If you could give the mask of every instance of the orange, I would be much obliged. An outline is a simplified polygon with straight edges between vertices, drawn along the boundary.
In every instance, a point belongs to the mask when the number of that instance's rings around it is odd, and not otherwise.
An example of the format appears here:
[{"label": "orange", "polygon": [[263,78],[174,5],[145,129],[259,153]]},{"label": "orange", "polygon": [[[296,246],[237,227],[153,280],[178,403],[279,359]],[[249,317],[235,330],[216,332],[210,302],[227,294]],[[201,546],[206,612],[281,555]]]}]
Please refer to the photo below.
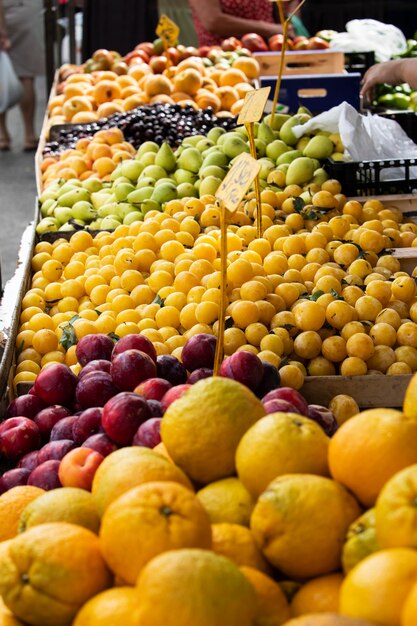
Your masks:
[{"label": "orange", "polygon": [[250,517],[255,503],[251,495],[246,488],[238,478],[232,477],[213,482],[196,493],[207,512],[212,523],[217,523],[226,522],[234,524],[240,524],[244,526],[249,526]]},{"label": "orange", "polygon": [[256,569],[246,566],[242,566],[240,570],[250,582],[255,590],[257,598],[257,614],[254,622],[254,626],[281,626],[290,617],[290,609],[286,597],[278,584],[273,579]]},{"label": "orange", "polygon": [[140,626],[136,618],[138,603],[138,596],[136,590],[131,587],[123,586],[107,590],[95,596],[88,601],[77,614],[72,626],[113,626]]},{"label": "orange", "polygon": [[412,465],[397,473],[385,484],[378,497],[375,508],[376,536],[379,543],[382,548],[404,547],[417,548],[417,513],[416,509],[417,489],[417,465]]},{"label": "orange", "polygon": [[329,439],[318,424],[307,418],[295,413],[273,413],[264,417],[257,422],[243,435],[236,452],[236,465],[239,478],[253,496],[257,497],[265,490],[270,482],[278,476],[291,473],[329,475],[327,459]]},{"label": "orange", "polygon": [[407,596],[406,601],[403,607],[401,618],[401,626],[414,626],[417,622],[417,584],[416,582]]},{"label": "orange", "polygon": [[347,573],[356,565],[366,557],[380,549],[376,536],[375,521],[375,507],[368,510],[352,523],[348,530],[345,543],[343,547],[342,558],[342,564],[344,572]]},{"label": "orange", "polygon": [[327,478],[308,474],[298,475],[294,474],[280,477],[274,480],[259,498],[251,517],[251,528],[258,546],[270,563],[291,578],[310,578],[330,573],[340,568],[342,546],[348,527],[361,514],[358,504],[343,486]]},{"label": "orange", "polygon": [[324,614],[313,614],[292,619],[284,624],[284,626],[378,626],[370,622],[344,616],[333,613],[326,613]]},{"label": "orange", "polygon": [[192,386],[182,397],[171,404],[165,413],[161,428],[162,440],[175,463],[184,470],[192,480],[204,484],[233,475],[235,471],[235,452],[241,437],[253,424],[265,414],[263,405],[248,388],[230,378],[212,377],[201,380]]},{"label": "orange", "polygon": [[236,565],[229,560],[210,551],[194,549],[185,549],[163,553],[148,563],[142,571],[138,579],[137,586],[139,597],[139,609],[138,614],[140,626],[179,626],[253,626],[257,608],[257,601],[254,589]]},{"label": "orange", "polygon": [[337,612],[339,607],[339,598],[340,590],[343,580],[343,575],[338,573],[328,575],[316,578],[303,585],[293,598],[291,604],[291,615],[298,616],[313,613],[318,613]]},{"label": "orange", "polygon": [[93,480],[92,491],[93,498],[99,515],[103,514],[108,505],[125,492],[132,488],[151,481],[161,481],[165,480],[177,482],[192,489],[191,485],[184,473],[164,456],[144,447],[132,447],[119,449],[106,457],[97,470]]},{"label": "orange", "polygon": [[343,424],[331,439],[329,449],[329,464],[331,473],[334,479],[342,483],[367,507],[373,506],[382,487],[394,474],[404,468],[417,462],[417,420],[408,417],[395,410],[378,408],[365,411],[351,418]]},{"label": "orange", "polygon": [[130,584],[134,584],[140,571],[149,560],[164,551],[183,548],[203,548],[210,549],[212,544],[210,520],[205,510],[194,493],[175,482],[150,482],[130,490],[113,502],[105,511],[100,531],[100,542],[104,557],[113,572]]},{"label": "orange", "polygon": [[19,531],[19,520],[22,512],[28,504],[46,492],[42,489],[31,486],[17,486],[7,491],[0,496],[0,542],[15,537]]},{"label": "orange", "polygon": [[23,532],[32,527],[40,524],[54,522],[66,522],[78,525],[97,533],[100,525],[100,518],[96,510],[92,496],[88,491],[78,488],[66,487],[51,490],[42,494],[35,500],[28,504],[22,512],[19,523],[19,532]]},{"label": "orange", "polygon": [[251,531],[247,528],[238,524],[220,523],[212,525],[212,545],[213,551],[226,557],[233,561],[239,566],[248,566],[264,572],[270,572],[270,567],[257,547]]},{"label": "orange", "polygon": [[382,626],[399,626],[401,618],[401,614],[407,595],[417,580],[417,552],[408,548],[394,548],[380,551],[366,558],[350,571],[342,585],[340,596],[340,613],[347,616],[356,617],[373,621]]},{"label": "orange", "polygon": [[80,607],[93,596],[111,585],[111,576],[102,557],[98,537],[87,529],[66,523],[51,523],[38,526],[2,544],[0,559],[0,593],[5,603],[15,616],[33,626],[66,626],[70,624]]}]

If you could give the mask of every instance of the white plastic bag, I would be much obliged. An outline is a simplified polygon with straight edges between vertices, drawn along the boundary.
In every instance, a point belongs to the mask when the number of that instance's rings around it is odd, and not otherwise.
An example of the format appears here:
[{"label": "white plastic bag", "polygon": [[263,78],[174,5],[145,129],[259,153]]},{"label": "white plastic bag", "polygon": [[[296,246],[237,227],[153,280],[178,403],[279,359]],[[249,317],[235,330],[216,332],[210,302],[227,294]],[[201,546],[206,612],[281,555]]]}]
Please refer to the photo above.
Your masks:
[{"label": "white plastic bag", "polygon": [[381,62],[388,61],[392,56],[403,53],[407,48],[406,38],[400,29],[391,24],[387,24],[371,19],[365,19],[361,20],[352,20],[346,23],[346,33],[340,33],[334,37],[330,43],[331,49],[335,51],[352,52],[374,51],[376,61]]},{"label": "white plastic bag", "polygon": [[9,56],[6,51],[0,51],[0,113],[3,113],[16,104],[21,99],[22,93],[22,85],[15,72]]}]

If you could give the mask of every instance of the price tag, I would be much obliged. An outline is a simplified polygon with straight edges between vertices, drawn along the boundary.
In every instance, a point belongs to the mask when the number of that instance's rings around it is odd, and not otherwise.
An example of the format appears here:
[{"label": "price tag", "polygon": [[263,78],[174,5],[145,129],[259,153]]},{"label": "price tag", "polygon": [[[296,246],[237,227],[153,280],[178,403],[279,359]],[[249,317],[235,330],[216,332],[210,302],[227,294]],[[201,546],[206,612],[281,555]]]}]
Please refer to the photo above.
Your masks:
[{"label": "price tag", "polygon": [[173,46],[178,42],[178,38],[180,33],[179,27],[169,17],[165,15],[161,15],[156,30],[156,34],[162,39],[164,43],[166,48]]},{"label": "price tag", "polygon": [[226,207],[228,211],[232,213],[236,211],[239,205],[253,181],[260,171],[260,163],[247,153],[242,153],[238,158],[218,189],[216,193],[216,198]]},{"label": "price tag", "polygon": [[237,124],[239,125],[256,122],[260,120],[264,111],[271,88],[269,87],[262,88],[247,92],[245,98],[243,106],[238,117]]}]

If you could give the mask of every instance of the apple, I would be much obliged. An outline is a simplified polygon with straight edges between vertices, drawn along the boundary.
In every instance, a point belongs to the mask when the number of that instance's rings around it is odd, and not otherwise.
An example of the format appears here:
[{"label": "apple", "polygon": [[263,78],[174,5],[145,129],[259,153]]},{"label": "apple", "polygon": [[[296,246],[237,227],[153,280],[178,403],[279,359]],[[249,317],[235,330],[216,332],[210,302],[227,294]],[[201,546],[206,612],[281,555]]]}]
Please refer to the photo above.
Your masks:
[{"label": "apple", "polygon": [[329,48],[330,43],[319,37],[315,36],[310,38],[307,45],[307,49],[310,50],[326,49]]},{"label": "apple", "polygon": [[30,474],[30,470],[25,468],[17,468],[6,471],[0,478],[0,494],[4,492],[17,486],[22,486],[27,484]]},{"label": "apple", "polygon": [[109,50],[103,48],[97,50],[93,53],[92,58],[95,63],[100,65],[103,69],[108,70],[111,66],[114,61],[114,58]]},{"label": "apple", "polygon": [[176,65],[180,62],[181,58],[181,56],[179,52],[176,47],[169,47],[164,53],[169,59],[172,65]]},{"label": "apple", "polygon": [[[221,44],[221,49],[224,51],[233,51],[242,47],[242,42],[238,39],[235,37],[231,37],[224,39]],[[207,56],[209,49],[207,52],[204,56]],[[199,55],[202,56],[204,55]]]},{"label": "apple", "polygon": [[19,459],[29,452],[38,449],[41,443],[41,437],[39,429],[35,422],[25,417],[14,417],[6,420],[0,424],[0,451],[6,458],[14,461]]},{"label": "apple", "polygon": [[156,362],[157,358],[156,351],[151,341],[144,336],[140,334],[130,334],[119,339],[114,347],[111,358],[113,359],[119,354],[127,350],[133,349],[138,350],[147,354],[150,356],[152,360]]},{"label": "apple", "polygon": [[155,53],[155,51],[153,43],[149,42],[142,42],[135,47],[135,51],[141,50],[146,53],[149,57],[153,56]]},{"label": "apple", "polygon": [[101,371],[92,371],[81,378],[78,383],[76,390],[76,401],[82,410],[92,407],[104,406],[105,403],[112,397],[117,394],[118,390],[115,385],[112,377],[109,373]]},{"label": "apple", "polygon": [[101,359],[96,359],[87,363],[80,371],[78,375],[78,380],[82,379],[85,375],[94,371],[100,371],[110,373],[111,362],[109,360]]},{"label": "apple", "polygon": [[282,48],[284,44],[284,39],[283,34],[279,33],[277,33],[269,38],[268,41],[269,49],[272,51],[280,51]]},{"label": "apple", "polygon": [[62,487],[58,474],[59,470],[60,462],[59,460],[49,460],[37,466],[30,474],[28,478],[27,484],[38,487],[47,491]]},{"label": "apple", "polygon": [[38,460],[39,450],[35,450],[28,453],[21,458],[18,463],[17,467],[26,469],[31,472],[38,464]]},{"label": "apple", "polygon": [[241,37],[241,45],[252,52],[264,52],[268,51],[268,47],[265,41],[261,36],[256,33],[247,33]]},{"label": "apple", "polygon": [[141,425],[134,436],[132,443],[135,446],[140,446],[144,447],[153,448],[161,442],[161,438],[160,431],[162,418],[150,418]]},{"label": "apple", "polygon": [[22,416],[33,419],[38,412],[47,407],[47,405],[41,398],[32,394],[25,394],[15,398],[8,406],[5,414],[5,418],[20,416]]},{"label": "apple", "polygon": [[198,49],[198,55],[201,57],[207,57],[207,56],[210,51],[211,47],[206,45],[204,46],[200,46]]},{"label": "apple", "polygon": [[60,420],[52,429],[50,437],[50,441],[58,441],[64,439],[73,439],[73,429],[75,424],[78,420],[79,416],[71,415]]},{"label": "apple", "polygon": [[293,49],[296,50],[304,50],[308,49],[309,39],[306,37],[302,36],[298,36],[293,39]]},{"label": "apple", "polygon": [[338,33],[338,31],[329,29],[319,30],[315,35],[315,36],[320,38],[328,42],[330,42]]},{"label": "apple", "polygon": [[132,391],[142,382],[147,379],[156,377],[157,371],[156,364],[148,354],[136,349],[130,349],[118,354],[112,358],[111,371],[111,377],[115,386],[122,391]]},{"label": "apple", "polygon": [[35,395],[37,395],[49,405],[57,405],[70,406],[74,400],[75,390],[77,385],[78,379],[72,371],[67,365],[59,363],[54,363],[39,373],[34,383],[33,387]]},{"label": "apple", "polygon": [[122,392],[113,397],[104,405],[102,417],[102,425],[105,432],[114,442],[120,445],[130,445],[137,430],[142,423],[151,417],[150,411],[145,399],[134,393],[126,392]]},{"label": "apple", "polygon": [[146,53],[145,51],[141,50],[135,50],[133,51],[128,53],[124,58],[124,62],[129,66],[136,60],[134,59],[140,59],[140,61],[149,64],[150,57]]},{"label": "apple", "polygon": [[75,447],[74,441],[69,439],[65,439],[59,440],[52,441],[42,447],[37,457],[38,465],[50,460],[60,460],[71,450]]},{"label": "apple", "polygon": [[119,448],[105,433],[97,433],[87,438],[82,445],[82,447],[90,448],[98,452],[103,456],[107,456]]},{"label": "apple", "polygon": [[76,346],[76,356],[79,363],[84,366],[91,361],[99,359],[109,360],[110,362],[112,352],[114,347],[114,342],[108,335],[101,333],[97,334],[90,334],[83,337],[79,340]]},{"label": "apple", "polygon": [[103,455],[92,449],[85,447],[81,447],[68,452],[61,460],[58,473],[59,479],[64,487],[74,487],[87,490],[91,490],[92,483],[96,470],[104,459]]},{"label": "apple", "polygon": [[102,431],[101,421],[102,413],[102,407],[92,407],[83,411],[79,414],[78,419],[74,425],[72,433],[73,435],[73,439],[76,444],[80,445],[89,437]]},{"label": "apple", "polygon": [[308,416],[308,403],[301,394],[297,391],[289,387],[280,387],[269,392],[262,398],[262,402],[264,405],[271,400],[279,399],[280,400],[282,399],[287,401],[296,408],[296,412],[300,413],[301,415]]},{"label": "apple", "polygon": [[59,422],[62,419],[71,415],[71,412],[66,408],[59,405],[54,405],[43,409],[36,414],[34,418],[34,421],[37,425],[41,434],[41,436],[44,441],[48,441],[50,436],[51,431],[55,424]]},{"label": "apple", "polygon": [[179,398],[187,392],[191,388],[192,384],[182,384],[174,387],[169,390],[164,396],[161,401],[162,410],[165,412],[170,404]]},{"label": "apple", "polygon": [[146,380],[141,383],[134,389],[134,393],[143,396],[147,400],[156,400],[160,401],[165,394],[172,386],[170,382],[162,378],[155,377]]}]

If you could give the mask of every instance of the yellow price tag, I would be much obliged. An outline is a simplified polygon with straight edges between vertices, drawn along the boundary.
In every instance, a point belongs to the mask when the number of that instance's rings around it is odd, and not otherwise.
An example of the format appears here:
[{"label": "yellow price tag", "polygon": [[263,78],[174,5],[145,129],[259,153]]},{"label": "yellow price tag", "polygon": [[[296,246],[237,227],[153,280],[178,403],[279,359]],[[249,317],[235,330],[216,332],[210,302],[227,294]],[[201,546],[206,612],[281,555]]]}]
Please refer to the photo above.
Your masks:
[{"label": "yellow price tag", "polygon": [[162,39],[164,43],[166,48],[173,46],[178,42],[178,38],[180,33],[179,27],[169,17],[165,15],[161,15],[156,30],[156,34]]},{"label": "yellow price tag", "polygon": [[217,199],[224,204],[228,211],[232,213],[236,211],[240,203],[248,190],[254,179],[260,171],[260,163],[247,153],[242,153],[237,159],[215,194]]},{"label": "yellow price tag", "polygon": [[261,119],[263,113],[267,102],[271,87],[262,88],[247,92],[245,98],[244,103],[239,115],[237,122],[238,125],[257,122]]}]

